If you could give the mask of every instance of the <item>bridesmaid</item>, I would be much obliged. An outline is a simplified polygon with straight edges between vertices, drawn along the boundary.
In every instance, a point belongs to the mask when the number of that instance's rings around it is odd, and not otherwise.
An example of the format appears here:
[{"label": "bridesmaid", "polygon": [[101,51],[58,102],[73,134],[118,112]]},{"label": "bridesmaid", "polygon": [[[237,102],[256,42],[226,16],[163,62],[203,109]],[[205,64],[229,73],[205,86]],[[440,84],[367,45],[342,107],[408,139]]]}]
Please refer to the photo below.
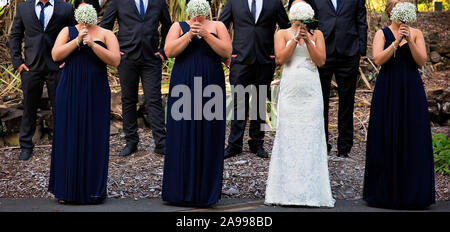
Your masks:
[{"label": "bridesmaid", "polygon": [[[382,29],[376,33],[373,43],[373,55],[375,63],[382,66],[377,78],[372,100],[368,134],[363,199],[371,206],[388,208],[405,209],[425,208],[435,203],[434,168],[431,133],[427,102],[423,84],[417,66],[423,66],[427,60],[424,38],[421,31],[399,22],[392,21],[390,26]],[[389,17],[393,8],[400,0],[388,0],[386,4],[386,11]]]},{"label": "bridesmaid", "polygon": [[[166,149],[162,192],[162,199],[169,203],[204,207],[217,203],[221,196],[225,132],[225,78],[220,58],[227,58],[231,56],[232,49],[230,37],[226,28],[222,22],[207,20],[204,14],[196,20],[192,18],[186,22],[179,22],[173,24],[167,36],[164,50],[168,57],[176,57],[170,83],[170,92],[172,96],[174,87],[187,86],[191,93],[192,99],[194,99],[194,91],[203,91],[207,85],[215,85],[221,88],[222,106],[215,107],[222,107],[222,118],[194,120],[194,106],[199,102],[192,100],[190,109],[178,110],[183,112],[187,111],[191,112],[191,119],[175,119],[172,107],[179,97],[169,96],[168,103]],[[194,81],[195,77],[201,77],[202,89],[194,89]],[[210,98],[202,97],[202,108]]]},{"label": "bridesmaid", "polygon": [[[57,88],[55,106],[54,130],[49,189],[59,201],[59,203],[73,203],[82,204],[101,203],[106,197],[107,178],[109,153],[110,105],[110,91],[108,82],[106,65],[118,66],[120,61],[120,54],[118,41],[113,33],[96,25],[85,25],[79,24],[74,27],[65,27],[58,36],[52,51],[52,58],[57,61],[65,60],[65,66],[62,72],[61,79]],[[100,8],[97,0],[75,0],[74,4],[76,8],[85,4],[92,4],[98,13]]]}]

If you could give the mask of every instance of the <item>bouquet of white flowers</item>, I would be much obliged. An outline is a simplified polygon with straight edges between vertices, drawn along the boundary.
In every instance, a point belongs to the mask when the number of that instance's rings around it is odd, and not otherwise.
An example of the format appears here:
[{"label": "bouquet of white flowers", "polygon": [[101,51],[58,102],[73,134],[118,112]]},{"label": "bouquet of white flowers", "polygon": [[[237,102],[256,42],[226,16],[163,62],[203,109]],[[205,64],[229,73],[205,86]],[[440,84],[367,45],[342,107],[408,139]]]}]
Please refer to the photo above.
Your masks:
[{"label": "bouquet of white flowers", "polygon": [[413,3],[406,2],[403,2],[399,3],[393,8],[391,17],[390,18],[391,20],[404,23],[411,23],[416,21],[416,8]]},{"label": "bouquet of white flowers", "polygon": [[194,17],[200,16],[202,15],[209,16],[210,12],[210,4],[205,0],[191,0],[187,5],[186,12],[189,16]]},{"label": "bouquet of white flowers", "polygon": [[95,9],[92,5],[88,4],[86,4],[79,6],[75,11],[75,17],[76,21],[80,24],[87,24],[96,25],[97,23],[97,13]]},{"label": "bouquet of white flowers", "polygon": [[[292,21],[298,21],[302,24],[306,26],[308,30],[315,29],[316,29],[318,25],[317,21],[314,17],[315,14],[313,8],[308,3],[304,2],[300,2],[295,4],[290,8],[289,15],[289,19]],[[297,37],[300,31],[299,27],[295,36]]]},{"label": "bouquet of white flowers", "polygon": [[295,4],[294,4],[291,8],[289,12],[289,19],[292,21],[299,21],[304,24],[305,24],[316,21],[314,17],[314,11],[313,9],[308,3],[304,2],[300,2]]}]

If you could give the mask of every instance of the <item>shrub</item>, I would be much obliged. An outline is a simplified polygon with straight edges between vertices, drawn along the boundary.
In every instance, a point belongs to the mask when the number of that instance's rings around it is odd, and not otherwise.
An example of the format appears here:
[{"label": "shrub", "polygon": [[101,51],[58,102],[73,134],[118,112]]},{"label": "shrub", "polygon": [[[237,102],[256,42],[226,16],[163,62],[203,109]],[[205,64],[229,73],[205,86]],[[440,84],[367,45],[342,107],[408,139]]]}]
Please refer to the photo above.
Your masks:
[{"label": "shrub", "polygon": [[435,172],[439,174],[450,174],[450,139],[441,134],[435,134],[433,137],[433,148],[434,158],[435,168]]}]

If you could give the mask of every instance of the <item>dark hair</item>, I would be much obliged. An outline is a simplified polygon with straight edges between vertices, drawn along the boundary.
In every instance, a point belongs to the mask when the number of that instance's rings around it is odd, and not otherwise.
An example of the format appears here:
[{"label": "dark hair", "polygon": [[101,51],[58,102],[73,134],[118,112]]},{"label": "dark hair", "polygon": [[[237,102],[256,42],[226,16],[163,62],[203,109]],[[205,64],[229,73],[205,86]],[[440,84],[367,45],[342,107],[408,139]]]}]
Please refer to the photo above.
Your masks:
[{"label": "dark hair", "polygon": [[78,8],[81,3],[84,3],[89,4],[93,6],[97,12],[98,14],[101,10],[101,6],[100,8],[99,1],[97,0],[75,0],[74,3],[74,7],[77,8]]},{"label": "dark hair", "polygon": [[[312,7],[314,11],[314,17],[316,20],[318,19],[317,10],[316,6],[313,0],[303,0]],[[318,23],[317,21],[315,22],[306,24],[308,30],[314,30],[318,28]],[[288,7],[288,9],[289,11],[294,1],[297,1],[295,0],[289,0]]]},{"label": "dark hair", "polygon": [[[316,8],[313,0],[304,0],[304,2],[308,3],[313,8],[316,14]],[[288,7],[288,9],[289,11],[294,1],[297,1],[295,0],[289,0]]]}]

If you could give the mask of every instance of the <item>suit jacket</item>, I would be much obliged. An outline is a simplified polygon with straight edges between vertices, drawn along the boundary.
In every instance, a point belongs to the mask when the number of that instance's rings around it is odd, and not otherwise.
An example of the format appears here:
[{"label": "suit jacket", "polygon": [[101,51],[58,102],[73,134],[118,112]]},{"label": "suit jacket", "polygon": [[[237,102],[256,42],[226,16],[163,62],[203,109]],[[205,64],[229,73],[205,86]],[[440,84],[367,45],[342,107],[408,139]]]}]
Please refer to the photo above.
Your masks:
[{"label": "suit jacket", "polygon": [[290,27],[289,20],[285,9],[281,1],[282,0],[263,0],[262,10],[256,23],[254,18],[249,9],[248,0],[227,0],[225,5],[220,14],[219,19],[221,21],[229,28],[231,23],[233,23],[234,34],[233,43],[233,54],[237,55],[237,57],[232,59],[233,63],[253,64],[253,63],[257,62],[261,64],[267,64],[274,63],[275,59],[270,57],[274,55],[274,35],[277,23],[281,29]]},{"label": "suit jacket", "polygon": [[[166,36],[172,24],[167,5],[165,0],[149,0],[148,5],[144,19],[142,19],[137,8],[134,0],[110,0],[101,22],[100,26],[110,30],[112,30],[116,19],[118,19],[119,28],[118,39],[121,51],[124,52],[123,57],[128,59],[135,60],[143,58],[146,60],[160,59],[153,54],[159,51],[165,58],[164,45]],[[160,36],[158,31],[159,23],[161,23],[161,43],[160,40]]]},{"label": "suit jacket", "polygon": [[[19,4],[17,8],[10,34],[10,53],[13,65],[16,70],[24,62],[31,71],[55,71],[59,70],[60,62],[54,62],[51,56],[51,51],[54,45],[54,43],[60,31],[67,26],[72,26],[76,24],[72,5],[61,0],[55,0],[53,14],[45,30],[42,26],[35,12],[35,0],[29,0]],[[22,42],[25,36],[25,60],[23,60],[22,53]]]},{"label": "suit jacket", "polygon": [[323,33],[326,45],[327,57],[337,53],[337,55],[349,56],[366,55],[367,39],[367,28],[365,0],[341,0],[337,13],[331,1],[332,0],[314,0],[313,2],[315,6],[319,23],[319,28]]}]

